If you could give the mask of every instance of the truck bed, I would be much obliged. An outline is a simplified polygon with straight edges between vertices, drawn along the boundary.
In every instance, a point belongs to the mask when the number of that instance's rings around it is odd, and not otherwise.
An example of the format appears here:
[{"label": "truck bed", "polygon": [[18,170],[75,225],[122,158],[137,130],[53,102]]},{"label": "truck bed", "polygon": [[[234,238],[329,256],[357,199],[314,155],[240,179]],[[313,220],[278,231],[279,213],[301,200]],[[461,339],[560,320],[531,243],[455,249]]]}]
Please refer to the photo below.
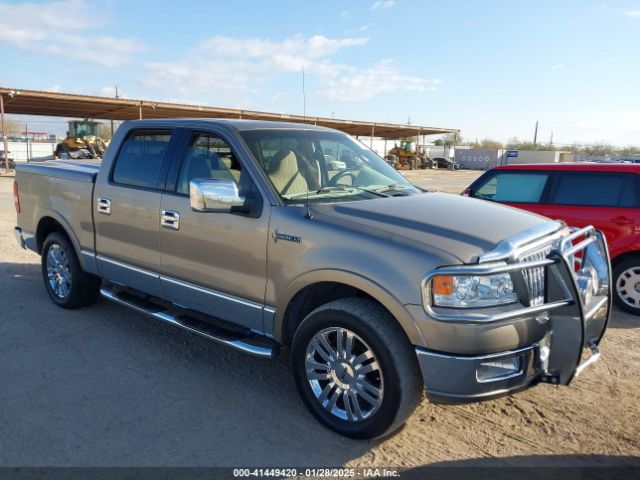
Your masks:
[{"label": "truck bed", "polygon": [[[101,160],[70,161],[58,160],[16,165],[16,179],[15,180],[19,190],[21,210],[18,214],[18,225],[21,227],[27,248],[38,251],[41,238],[37,237],[38,227],[41,223],[54,221],[63,226],[78,252],[92,252],[94,248],[94,231],[92,207],[95,181],[100,166]],[[86,268],[83,255],[79,255],[81,266]]]},{"label": "truck bed", "polygon": [[21,172],[38,175],[43,175],[58,178],[84,182],[94,182],[96,176],[100,168],[101,160],[85,160],[81,161],[55,160],[35,163],[19,164],[16,165],[16,171]]}]

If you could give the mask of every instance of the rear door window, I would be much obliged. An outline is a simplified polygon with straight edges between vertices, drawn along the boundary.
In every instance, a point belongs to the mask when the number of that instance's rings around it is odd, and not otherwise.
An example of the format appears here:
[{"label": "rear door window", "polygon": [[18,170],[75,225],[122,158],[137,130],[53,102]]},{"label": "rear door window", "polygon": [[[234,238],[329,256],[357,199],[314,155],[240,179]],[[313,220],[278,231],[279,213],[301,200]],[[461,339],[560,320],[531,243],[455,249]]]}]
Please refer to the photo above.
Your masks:
[{"label": "rear door window", "polygon": [[639,205],[638,199],[637,176],[633,174],[599,172],[593,173],[563,172],[558,179],[552,193],[550,203],[560,205],[594,206],[607,207],[635,207]]},{"label": "rear door window", "polygon": [[473,197],[499,202],[510,203],[540,203],[546,185],[549,178],[549,174],[545,172],[536,173],[514,172],[502,172],[498,171],[494,176],[490,178],[475,191]]},{"label": "rear door window", "polygon": [[171,131],[151,131],[138,130],[130,132],[123,144],[116,159],[112,175],[112,181],[117,184],[154,189],[158,189],[158,177],[164,155],[168,147],[171,136]]}]

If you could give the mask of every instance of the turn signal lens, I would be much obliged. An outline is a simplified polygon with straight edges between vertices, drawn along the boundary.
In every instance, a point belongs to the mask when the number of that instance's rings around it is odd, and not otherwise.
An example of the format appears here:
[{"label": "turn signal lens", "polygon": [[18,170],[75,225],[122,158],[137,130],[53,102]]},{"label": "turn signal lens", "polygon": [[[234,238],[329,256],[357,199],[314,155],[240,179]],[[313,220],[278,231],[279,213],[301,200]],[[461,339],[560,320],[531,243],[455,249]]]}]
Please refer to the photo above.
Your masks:
[{"label": "turn signal lens", "polygon": [[433,279],[433,293],[439,295],[451,295],[453,292],[453,288],[454,276],[443,276],[435,276]]}]

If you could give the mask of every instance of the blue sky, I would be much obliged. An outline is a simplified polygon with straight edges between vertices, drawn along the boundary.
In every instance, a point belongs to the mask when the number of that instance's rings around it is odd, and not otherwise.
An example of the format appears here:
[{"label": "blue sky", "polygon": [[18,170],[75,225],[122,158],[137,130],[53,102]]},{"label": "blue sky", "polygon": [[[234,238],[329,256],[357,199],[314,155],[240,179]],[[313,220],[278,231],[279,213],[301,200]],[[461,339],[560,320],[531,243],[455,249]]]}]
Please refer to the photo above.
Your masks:
[{"label": "blue sky", "polygon": [[300,114],[303,110],[300,67],[306,68],[307,115],[375,121],[385,121],[460,128],[466,138],[531,139],[536,119],[540,121],[539,138],[546,141],[552,132],[556,143],[594,143],[602,141],[618,145],[640,145],[640,0],[609,2],[583,0],[527,1],[330,0],[318,1],[222,1],[70,0],[25,2],[0,0],[0,86],[113,96],[114,84],[127,97],[183,102]]}]

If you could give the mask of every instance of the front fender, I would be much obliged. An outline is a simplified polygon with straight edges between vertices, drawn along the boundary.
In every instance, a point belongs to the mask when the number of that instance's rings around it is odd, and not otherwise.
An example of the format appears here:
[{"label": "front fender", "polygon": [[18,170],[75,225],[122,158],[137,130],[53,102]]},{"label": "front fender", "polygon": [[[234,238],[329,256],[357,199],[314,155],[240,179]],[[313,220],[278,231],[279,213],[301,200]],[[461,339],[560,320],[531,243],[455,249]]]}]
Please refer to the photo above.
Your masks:
[{"label": "front fender", "polygon": [[377,282],[352,272],[342,270],[325,268],[307,272],[297,277],[289,283],[282,293],[281,299],[278,303],[274,323],[274,332],[282,341],[283,335],[283,323],[286,310],[296,295],[305,288],[314,284],[325,282],[332,282],[339,283],[359,289],[374,298],[384,306],[398,322],[405,332],[413,345],[426,346],[425,341],[414,319],[404,305],[392,294]]}]

